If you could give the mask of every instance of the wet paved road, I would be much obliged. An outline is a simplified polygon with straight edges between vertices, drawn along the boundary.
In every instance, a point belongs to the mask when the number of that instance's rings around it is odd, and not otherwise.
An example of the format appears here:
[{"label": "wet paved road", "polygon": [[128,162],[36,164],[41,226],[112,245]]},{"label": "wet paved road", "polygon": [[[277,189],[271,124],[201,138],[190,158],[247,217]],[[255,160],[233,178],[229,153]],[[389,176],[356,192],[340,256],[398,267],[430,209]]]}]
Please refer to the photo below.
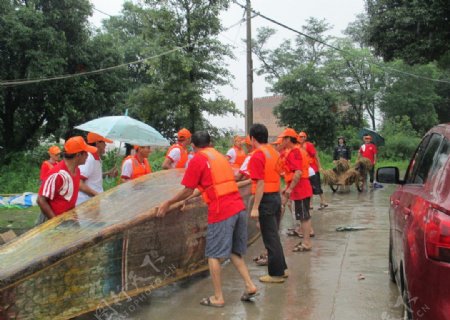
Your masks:
[{"label": "wet paved road", "polygon": [[[212,294],[212,287],[208,272],[155,291],[147,299],[135,300],[131,303],[114,307],[118,312],[117,316],[110,319],[178,319],[183,320],[207,318],[222,319],[380,319],[388,320],[401,319],[402,308],[396,287],[390,283],[387,271],[388,267],[388,198],[394,187],[388,187],[359,194],[353,187],[350,193],[326,193],[330,206],[323,211],[313,210],[313,224],[316,235],[311,252],[295,253],[291,250],[299,239],[285,236],[286,229],[292,226],[292,219],[288,211],[282,221],[282,241],[290,272],[290,276],[284,284],[262,284],[256,279],[267,272],[266,267],[258,267],[250,259],[261,252],[263,247],[261,239],[251,246],[246,258],[251,274],[261,293],[252,303],[244,303],[239,300],[243,287],[239,277],[231,264],[224,264],[222,275],[226,306],[222,308],[211,308],[200,306],[198,301]],[[367,231],[335,232],[336,226],[357,225],[368,227]],[[92,313],[82,319],[95,319]],[[314,205],[318,208],[318,199],[314,199]],[[359,275],[363,275],[365,279],[359,280]]]}]

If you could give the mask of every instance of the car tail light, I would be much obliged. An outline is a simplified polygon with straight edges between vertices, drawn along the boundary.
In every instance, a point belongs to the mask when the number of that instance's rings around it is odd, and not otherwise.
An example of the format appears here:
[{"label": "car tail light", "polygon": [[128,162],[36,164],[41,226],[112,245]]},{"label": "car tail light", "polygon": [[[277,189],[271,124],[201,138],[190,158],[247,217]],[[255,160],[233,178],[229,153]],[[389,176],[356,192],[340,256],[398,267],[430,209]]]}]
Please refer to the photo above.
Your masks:
[{"label": "car tail light", "polygon": [[431,259],[450,263],[450,215],[436,209],[429,209],[427,220],[425,226],[425,244],[427,256]]}]

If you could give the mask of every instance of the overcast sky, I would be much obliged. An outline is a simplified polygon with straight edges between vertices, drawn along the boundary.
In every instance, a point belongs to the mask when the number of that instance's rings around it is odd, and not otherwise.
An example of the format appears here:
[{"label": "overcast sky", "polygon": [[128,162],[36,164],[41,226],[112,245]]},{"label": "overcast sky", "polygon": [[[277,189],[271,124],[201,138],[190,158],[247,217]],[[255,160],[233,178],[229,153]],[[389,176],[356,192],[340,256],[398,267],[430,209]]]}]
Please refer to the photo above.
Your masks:
[{"label": "overcast sky", "polygon": [[[309,17],[314,17],[318,19],[324,19],[334,27],[330,34],[336,36],[340,36],[349,23],[355,20],[356,15],[364,12],[364,0],[252,0],[253,9],[273,19],[281,22],[299,31]],[[220,40],[224,43],[232,45],[235,59],[226,61],[232,74],[235,78],[232,82],[232,86],[221,88],[222,95],[233,101],[240,110],[244,113],[244,101],[246,97],[246,50],[245,45],[242,41],[246,36],[246,26],[243,24],[236,26],[220,35]],[[273,39],[279,42],[284,39],[292,39],[296,36],[291,31],[280,28],[261,18],[257,17],[252,20],[252,36],[256,36],[256,28],[267,26],[277,29],[277,36]],[[120,14],[124,0],[91,0],[96,9],[111,15]],[[244,129],[245,125],[244,119],[231,116],[224,117],[208,117],[214,126],[221,127],[228,127]],[[232,3],[229,10],[221,15],[222,23],[225,28],[235,24],[243,17],[243,9]],[[266,90],[268,85],[263,78],[254,75],[253,94],[255,98],[269,95]],[[109,17],[94,10],[94,15],[91,20],[94,24],[100,26],[101,20]],[[259,65],[257,59],[253,56],[253,62],[256,69]],[[276,47],[277,43],[275,41],[272,46]],[[244,4],[246,0],[239,0]]]}]

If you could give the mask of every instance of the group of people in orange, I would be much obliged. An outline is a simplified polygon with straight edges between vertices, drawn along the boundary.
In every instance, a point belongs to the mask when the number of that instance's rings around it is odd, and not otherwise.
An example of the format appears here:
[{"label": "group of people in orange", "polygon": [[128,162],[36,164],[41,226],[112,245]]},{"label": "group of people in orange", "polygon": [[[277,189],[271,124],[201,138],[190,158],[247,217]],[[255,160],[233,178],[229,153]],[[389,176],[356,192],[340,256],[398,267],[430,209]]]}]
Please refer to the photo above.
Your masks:
[{"label": "group of people in orange", "polygon": [[[221,260],[229,257],[244,281],[244,291],[241,297],[241,301],[249,301],[259,293],[251,278],[243,257],[247,249],[247,220],[249,216],[258,221],[266,252],[262,259],[266,260],[268,273],[258,279],[263,283],[283,283],[288,277],[288,270],[279,234],[280,221],[285,207],[292,201],[294,205],[292,212],[300,224],[294,231],[305,238],[293,250],[299,253],[312,250],[311,234],[312,230],[310,211],[311,197],[315,194],[321,195],[320,209],[326,207],[320,187],[320,177],[318,177],[319,186],[315,185],[314,176],[319,174],[320,164],[314,145],[306,141],[306,135],[303,131],[299,134],[289,127],[282,132],[274,143],[268,143],[268,130],[263,124],[255,124],[250,128],[248,137],[235,137],[233,147],[224,155],[213,148],[209,134],[203,130],[192,134],[186,129],[182,129],[178,132],[177,141],[168,151],[162,165],[163,169],[186,168],[181,184],[185,187],[179,193],[159,206],[157,216],[162,217],[168,212],[172,204],[185,200],[192,195],[195,189],[199,190],[208,206],[208,223],[205,253],[208,260],[215,295],[203,299],[200,303],[206,306],[223,307],[225,303],[221,285]],[[118,170],[102,171],[101,157],[105,151],[105,145],[109,140],[94,133],[88,133],[87,142],[80,136],[73,137],[65,141],[63,159],[58,162],[58,155],[62,152],[54,146],[49,151],[51,168],[42,174],[38,200],[41,211],[40,223],[59,215],[75,206],[80,195],[84,195],[86,200],[103,191],[101,184],[104,175],[116,176]],[[121,179],[122,183],[152,172],[147,158],[150,152],[150,146],[136,146],[134,154],[125,158],[122,165]],[[246,208],[237,186],[237,180],[251,179],[254,199],[252,208]],[[285,187],[281,188],[281,176],[285,181]],[[193,152],[189,153],[187,147],[191,144]]]},{"label": "group of people in orange", "polygon": [[[315,235],[311,222],[310,209],[312,209],[311,200],[313,195],[319,195],[320,201],[319,210],[325,209],[328,205],[325,200],[321,186],[320,173],[321,168],[320,161],[316,150],[313,144],[307,140],[307,134],[304,132],[297,133],[293,128],[287,128],[282,132],[272,144],[279,155],[279,159],[277,165],[279,175],[284,178],[285,184],[285,189],[281,192],[282,196],[281,214],[283,214],[287,205],[292,213],[295,221],[299,221],[297,225],[288,230],[288,235],[303,238],[293,249],[294,252],[310,251],[312,247],[311,238]],[[241,180],[251,178],[248,166],[249,159],[253,153],[253,148],[250,137],[241,137],[235,136],[233,147],[228,150],[227,155],[231,165],[239,170],[236,176],[236,180]],[[254,259],[257,264],[263,266],[268,265],[268,253],[264,253]],[[244,144],[248,151],[248,156],[243,149]]]}]

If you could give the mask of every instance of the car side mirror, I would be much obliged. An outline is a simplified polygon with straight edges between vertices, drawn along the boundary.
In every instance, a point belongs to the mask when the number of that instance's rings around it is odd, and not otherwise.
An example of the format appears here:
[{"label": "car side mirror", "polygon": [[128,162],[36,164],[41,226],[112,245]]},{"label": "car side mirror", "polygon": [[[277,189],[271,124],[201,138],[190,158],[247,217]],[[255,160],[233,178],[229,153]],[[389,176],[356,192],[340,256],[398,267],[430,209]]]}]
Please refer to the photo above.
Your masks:
[{"label": "car side mirror", "polygon": [[399,169],[396,167],[380,167],[382,168],[378,168],[376,176],[376,181],[381,183],[394,184],[404,184],[402,183],[404,182],[399,179]]}]

